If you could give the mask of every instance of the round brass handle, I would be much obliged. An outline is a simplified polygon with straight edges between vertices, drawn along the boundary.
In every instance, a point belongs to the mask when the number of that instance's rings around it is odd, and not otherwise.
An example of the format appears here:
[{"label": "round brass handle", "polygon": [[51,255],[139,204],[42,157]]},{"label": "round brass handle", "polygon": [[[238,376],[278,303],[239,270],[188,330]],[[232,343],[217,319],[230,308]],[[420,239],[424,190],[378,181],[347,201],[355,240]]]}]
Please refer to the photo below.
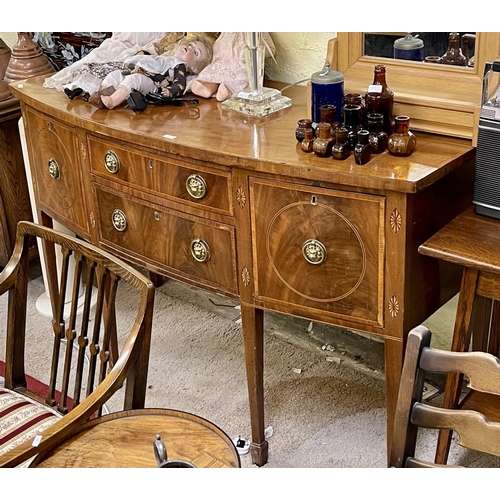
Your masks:
[{"label": "round brass handle", "polygon": [[125,214],[122,210],[118,209],[115,209],[112,214],[112,223],[114,227],[116,230],[121,232],[125,231],[125,230],[127,226],[127,219]]},{"label": "round brass handle", "polygon": [[207,186],[206,182],[203,177],[198,174],[190,174],[186,180],[186,187],[188,194],[192,197],[196,199],[202,199],[206,194],[207,190]]},{"label": "round brass handle", "polygon": [[59,166],[57,162],[54,158],[50,158],[48,162],[48,169],[50,176],[54,179],[59,179],[60,177],[60,170]]},{"label": "round brass handle", "polygon": [[210,250],[208,244],[204,240],[200,239],[194,239],[191,243],[191,252],[194,259],[199,262],[206,262],[210,257]]},{"label": "round brass handle", "polygon": [[327,255],[326,248],[320,241],[313,239],[308,239],[303,245],[302,249],[302,253],[307,262],[315,265],[323,263],[326,259]]},{"label": "round brass handle", "polygon": [[111,150],[107,150],[104,155],[104,163],[105,167],[110,173],[114,174],[118,173],[118,172],[120,168],[120,161],[118,156],[115,152]]}]

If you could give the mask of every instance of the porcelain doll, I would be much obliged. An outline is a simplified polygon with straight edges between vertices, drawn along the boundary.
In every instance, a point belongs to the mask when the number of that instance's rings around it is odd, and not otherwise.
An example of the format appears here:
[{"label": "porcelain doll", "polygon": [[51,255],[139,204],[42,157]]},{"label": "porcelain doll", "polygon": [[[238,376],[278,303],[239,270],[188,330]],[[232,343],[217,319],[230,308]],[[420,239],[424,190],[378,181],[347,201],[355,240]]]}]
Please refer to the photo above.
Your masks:
[{"label": "porcelain doll", "polygon": [[[233,94],[245,89],[248,85],[248,75],[245,60],[245,51],[246,41],[244,32],[222,32],[215,41],[213,47],[213,55],[212,62],[204,68],[194,80],[191,87],[191,91],[195,94],[202,97],[208,98],[215,96],[218,101],[223,101],[232,96]],[[266,50],[266,57],[270,56],[274,57],[275,51],[275,46],[273,40],[267,32],[263,32],[262,37]]]},{"label": "porcelain doll", "polygon": [[184,94],[188,90],[193,79],[212,59],[212,49],[211,40],[206,37],[199,35],[188,39],[184,38],[177,42],[173,55],[137,55],[126,60],[125,65],[129,70],[115,70],[108,74],[104,79],[100,90],[90,97],[89,102],[99,107],[105,107],[112,109],[125,102],[128,95],[134,89],[144,94],[158,92],[169,97],[173,97]]}]

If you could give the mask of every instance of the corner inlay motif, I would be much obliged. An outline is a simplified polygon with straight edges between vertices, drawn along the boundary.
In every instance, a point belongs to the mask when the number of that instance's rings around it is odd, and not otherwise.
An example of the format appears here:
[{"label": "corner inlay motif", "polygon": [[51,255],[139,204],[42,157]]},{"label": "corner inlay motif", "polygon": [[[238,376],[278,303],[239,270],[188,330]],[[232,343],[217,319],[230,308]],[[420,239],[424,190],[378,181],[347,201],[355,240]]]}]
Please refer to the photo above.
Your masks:
[{"label": "corner inlay motif", "polygon": [[395,209],[394,209],[390,216],[390,223],[392,231],[396,234],[398,233],[401,228],[402,222],[401,214],[400,213],[397,208]]},{"label": "corner inlay motif", "polygon": [[248,287],[250,283],[250,274],[246,266],[242,269],[241,273],[241,277],[242,281],[246,288],[247,287]]},{"label": "corner inlay motif", "polygon": [[241,209],[242,208],[245,206],[246,202],[246,196],[243,188],[241,187],[243,186],[239,186],[236,193],[236,199]]},{"label": "corner inlay motif", "polygon": [[394,318],[397,316],[400,310],[400,306],[398,301],[396,297],[392,296],[389,301],[388,307],[390,315]]}]

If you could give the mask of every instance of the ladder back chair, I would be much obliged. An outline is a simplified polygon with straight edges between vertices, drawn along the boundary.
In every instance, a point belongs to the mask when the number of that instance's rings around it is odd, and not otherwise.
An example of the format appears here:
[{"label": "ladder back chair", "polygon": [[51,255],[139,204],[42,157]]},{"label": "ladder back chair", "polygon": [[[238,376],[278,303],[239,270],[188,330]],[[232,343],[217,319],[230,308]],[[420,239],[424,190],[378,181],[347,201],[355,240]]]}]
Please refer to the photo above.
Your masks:
[{"label": "ladder back chair", "polygon": [[[103,250],[93,245],[50,228],[23,221],[18,223],[16,243],[12,257],[0,274],[0,295],[8,292],[8,315],[6,323],[5,387],[0,389],[0,466],[12,467],[22,464],[42,451],[64,440],[76,427],[95,416],[100,416],[104,405],[118,390],[123,389],[123,410],[144,408],[145,401],[155,287],[142,273]],[[37,338],[29,340],[39,350],[46,344],[48,352],[36,351],[37,362],[46,361],[47,374],[35,377],[44,384],[45,394],[30,389],[30,379],[32,375],[26,367],[28,363],[26,330],[29,256],[30,244],[35,238],[44,245],[48,274],[47,280],[52,310],[51,326],[46,319],[49,332],[35,331]],[[132,292],[135,302],[126,306],[131,319],[122,333],[115,314],[122,286]],[[60,252],[61,259],[60,272],[56,270],[56,252]],[[71,291],[71,301],[65,306],[67,291]],[[119,353],[118,331],[121,335],[121,348]],[[48,343],[40,341],[45,333]]]},{"label": "ladder back chair", "polygon": [[389,467],[457,467],[422,460],[415,456],[418,433],[420,428],[437,429],[446,429],[457,432],[459,445],[473,450],[493,455],[500,456],[500,422],[489,420],[487,416],[475,410],[459,408],[448,409],[430,405],[422,402],[422,397],[426,372],[443,374],[458,373],[466,376],[471,393],[480,393],[492,400],[500,400],[500,360],[492,354],[481,352],[462,352],[446,351],[430,347],[431,332],[423,326],[418,326],[409,333],[401,378],[396,410],[393,439],[389,455]]}]

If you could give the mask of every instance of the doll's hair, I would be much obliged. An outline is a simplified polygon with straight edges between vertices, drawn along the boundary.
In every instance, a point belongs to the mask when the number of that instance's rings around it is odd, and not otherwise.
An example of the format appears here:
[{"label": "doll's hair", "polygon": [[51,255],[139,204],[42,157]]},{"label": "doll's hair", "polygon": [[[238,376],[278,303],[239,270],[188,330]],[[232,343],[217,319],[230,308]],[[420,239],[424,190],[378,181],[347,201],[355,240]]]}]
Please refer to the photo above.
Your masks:
[{"label": "doll's hair", "polygon": [[213,53],[213,46],[215,39],[212,33],[209,34],[204,32],[187,32],[185,36],[184,36],[164,49],[163,55],[173,55],[179,45],[188,42],[200,41],[206,46],[206,57],[196,63],[196,66],[191,68],[197,74],[212,61]]}]

